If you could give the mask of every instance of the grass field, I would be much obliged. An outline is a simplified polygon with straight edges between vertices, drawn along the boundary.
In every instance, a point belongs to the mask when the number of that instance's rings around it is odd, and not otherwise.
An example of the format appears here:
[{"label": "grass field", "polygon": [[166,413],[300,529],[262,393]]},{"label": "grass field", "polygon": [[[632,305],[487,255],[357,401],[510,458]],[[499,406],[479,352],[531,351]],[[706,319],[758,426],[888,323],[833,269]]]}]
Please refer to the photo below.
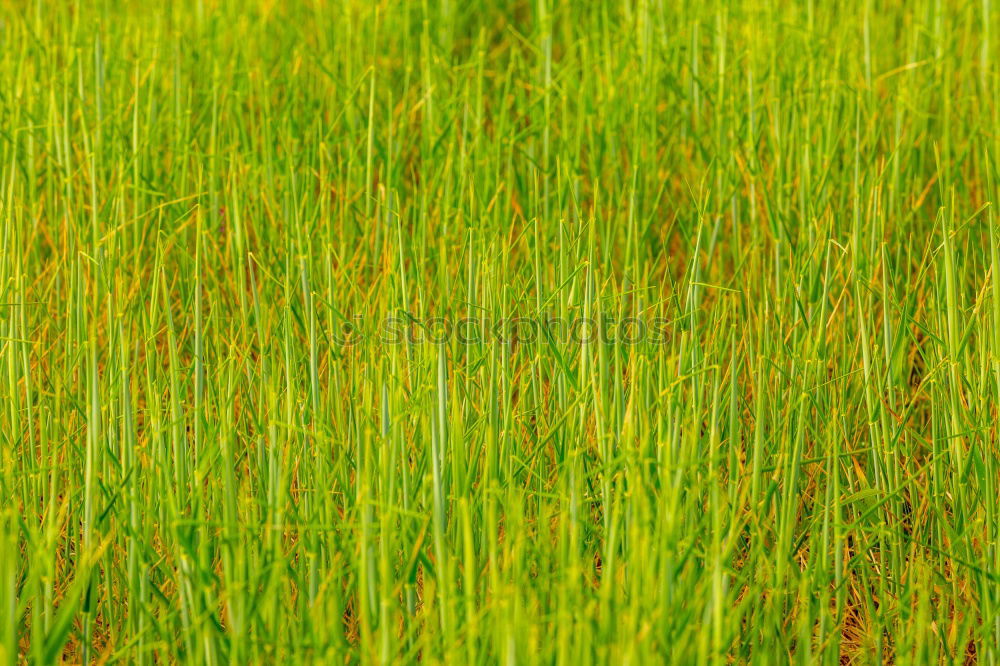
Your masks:
[{"label": "grass field", "polygon": [[1000,174],[1000,8],[987,0],[496,0],[195,0],[163,3],[1,0],[0,26],[0,662],[11,663],[649,664],[662,663],[1000,663],[1000,224],[995,205]]}]

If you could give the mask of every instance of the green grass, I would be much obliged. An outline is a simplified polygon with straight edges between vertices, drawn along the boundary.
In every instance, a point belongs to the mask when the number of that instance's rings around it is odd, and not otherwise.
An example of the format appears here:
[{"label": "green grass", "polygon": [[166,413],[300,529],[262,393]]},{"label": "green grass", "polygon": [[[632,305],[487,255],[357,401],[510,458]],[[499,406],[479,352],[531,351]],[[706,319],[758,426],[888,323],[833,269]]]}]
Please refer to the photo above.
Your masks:
[{"label": "green grass", "polygon": [[[0,662],[593,664],[716,663],[1000,663],[1000,228],[994,204],[1000,175],[1000,9],[988,0],[705,0],[329,1],[55,2],[2,0],[0,21]],[[435,317],[491,324],[510,316],[598,320],[603,337],[490,335],[466,345],[455,334],[431,338]],[[633,345],[610,333],[629,316],[650,327]],[[379,331],[389,316],[416,335],[389,341]]]}]

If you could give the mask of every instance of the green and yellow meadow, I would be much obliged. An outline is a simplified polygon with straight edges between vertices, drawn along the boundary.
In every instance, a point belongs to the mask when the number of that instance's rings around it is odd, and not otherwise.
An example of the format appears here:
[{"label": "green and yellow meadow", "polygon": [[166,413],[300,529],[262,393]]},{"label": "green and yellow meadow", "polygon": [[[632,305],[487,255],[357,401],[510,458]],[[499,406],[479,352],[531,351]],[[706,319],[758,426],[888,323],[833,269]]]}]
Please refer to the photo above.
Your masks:
[{"label": "green and yellow meadow", "polygon": [[0,0],[0,663],[389,664],[1000,664],[1000,8],[991,0],[241,0]]}]

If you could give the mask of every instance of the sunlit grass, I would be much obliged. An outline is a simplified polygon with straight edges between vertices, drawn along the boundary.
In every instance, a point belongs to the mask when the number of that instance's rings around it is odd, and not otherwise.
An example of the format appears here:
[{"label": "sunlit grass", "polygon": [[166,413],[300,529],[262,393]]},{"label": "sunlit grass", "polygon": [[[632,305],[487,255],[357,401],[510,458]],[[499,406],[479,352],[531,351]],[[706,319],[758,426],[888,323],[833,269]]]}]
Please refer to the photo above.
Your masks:
[{"label": "sunlit grass", "polygon": [[[664,0],[364,1],[6,2],[0,2],[0,649],[4,662],[585,664],[724,663],[997,663],[1000,659],[1000,232],[994,207],[1000,139],[999,11],[988,0],[668,2]],[[597,322],[599,336],[505,334],[492,324],[512,319]],[[649,327],[636,341],[613,334],[626,319]],[[480,338],[463,342],[453,325],[461,319]]]}]

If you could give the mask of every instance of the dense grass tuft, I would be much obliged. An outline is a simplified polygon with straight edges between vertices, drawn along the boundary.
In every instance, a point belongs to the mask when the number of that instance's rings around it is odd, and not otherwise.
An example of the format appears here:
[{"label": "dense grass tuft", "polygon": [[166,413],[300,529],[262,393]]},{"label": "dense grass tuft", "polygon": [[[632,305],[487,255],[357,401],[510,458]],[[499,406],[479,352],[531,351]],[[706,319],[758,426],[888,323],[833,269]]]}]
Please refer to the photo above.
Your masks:
[{"label": "dense grass tuft", "polygon": [[0,13],[0,662],[58,662],[584,664],[725,663],[1000,663],[1000,227],[995,209],[1000,155],[1000,10],[988,0],[757,0],[275,1],[4,1]]}]

